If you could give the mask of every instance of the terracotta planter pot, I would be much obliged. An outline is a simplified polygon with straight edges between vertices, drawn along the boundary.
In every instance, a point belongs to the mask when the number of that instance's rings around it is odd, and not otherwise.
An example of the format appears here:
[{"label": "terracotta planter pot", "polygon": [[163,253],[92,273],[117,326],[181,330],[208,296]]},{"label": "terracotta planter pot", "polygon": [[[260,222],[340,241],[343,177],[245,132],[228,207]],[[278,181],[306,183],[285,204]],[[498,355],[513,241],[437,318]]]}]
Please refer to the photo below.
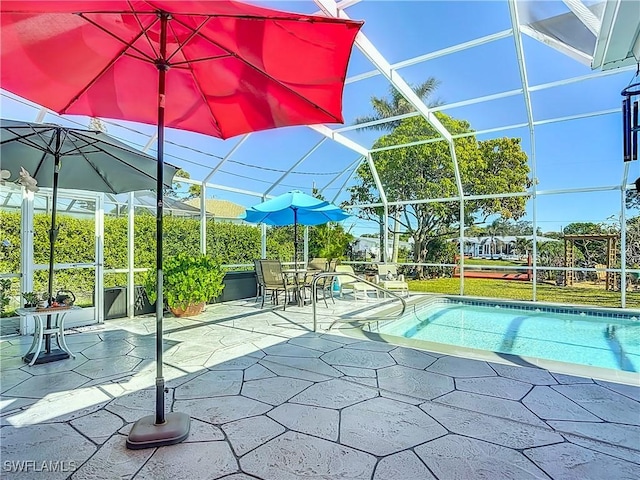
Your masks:
[{"label": "terracotta planter pot", "polygon": [[205,305],[205,301],[201,303],[188,305],[185,309],[178,307],[170,307],[171,312],[177,317],[194,316],[200,314],[203,310]]}]

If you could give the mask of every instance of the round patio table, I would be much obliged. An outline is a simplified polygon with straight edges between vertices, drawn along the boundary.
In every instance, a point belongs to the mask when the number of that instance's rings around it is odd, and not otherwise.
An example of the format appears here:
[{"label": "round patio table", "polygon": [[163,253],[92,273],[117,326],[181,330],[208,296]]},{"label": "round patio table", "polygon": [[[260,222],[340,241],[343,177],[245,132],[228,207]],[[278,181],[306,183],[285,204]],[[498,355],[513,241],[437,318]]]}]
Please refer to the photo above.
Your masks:
[{"label": "round patio table", "polygon": [[[17,309],[16,312],[19,316],[29,317],[33,317],[35,321],[35,328],[33,341],[28,351],[22,359],[31,366],[37,363],[48,363],[54,361],[65,359],[69,357],[75,358],[75,356],[70,350],[65,341],[64,322],[67,313],[73,310],[78,310],[82,307],[74,306],[66,308],[54,309],[39,309],[35,307]],[[44,336],[54,336],[59,347],[58,351],[45,352],[41,357]],[[47,315],[52,315],[51,328],[45,328]],[[40,358],[40,362],[36,361]]]},{"label": "round patio table", "polygon": [[295,285],[296,299],[295,303],[296,303],[300,306],[304,306],[304,301],[303,294],[302,290],[304,289],[304,280],[308,271],[307,269],[283,269],[282,272],[287,278],[293,278]]}]

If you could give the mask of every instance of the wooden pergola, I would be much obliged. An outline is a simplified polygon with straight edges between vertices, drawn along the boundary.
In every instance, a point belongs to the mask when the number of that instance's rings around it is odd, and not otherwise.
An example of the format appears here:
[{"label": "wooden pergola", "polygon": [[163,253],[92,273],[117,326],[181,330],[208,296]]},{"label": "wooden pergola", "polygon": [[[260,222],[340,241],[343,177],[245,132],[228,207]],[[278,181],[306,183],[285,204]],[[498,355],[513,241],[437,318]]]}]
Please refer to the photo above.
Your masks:
[{"label": "wooden pergola", "polygon": [[[606,278],[605,280],[606,290],[614,290],[616,287],[618,274],[609,271],[615,264],[618,256],[619,234],[584,234],[580,235],[564,235],[565,267],[571,268],[575,267],[575,240],[599,240],[606,241]],[[573,285],[575,277],[575,271],[569,270],[565,272],[565,286]]]}]

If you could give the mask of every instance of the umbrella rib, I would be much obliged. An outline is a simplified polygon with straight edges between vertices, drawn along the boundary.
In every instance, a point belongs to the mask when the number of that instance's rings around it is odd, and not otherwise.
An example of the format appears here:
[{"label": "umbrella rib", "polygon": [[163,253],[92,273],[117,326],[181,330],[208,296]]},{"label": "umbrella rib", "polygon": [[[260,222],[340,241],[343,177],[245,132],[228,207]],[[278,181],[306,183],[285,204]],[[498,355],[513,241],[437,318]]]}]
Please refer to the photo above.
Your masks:
[{"label": "umbrella rib", "polygon": [[[178,46],[173,53],[166,58],[166,62],[169,63],[173,57],[179,53],[183,49],[184,45],[188,43],[192,38],[198,34],[201,29],[205,26],[207,22],[207,18],[205,18],[203,22],[198,26],[192,30],[189,36],[182,42],[177,42]],[[174,38],[178,38],[173,28],[171,23],[169,23],[169,27],[174,37]],[[183,61],[179,63],[184,63]]]},{"label": "umbrella rib", "polygon": [[[147,28],[149,29],[145,29],[142,24],[139,17],[140,12],[136,12],[130,0],[126,0],[129,6],[132,13],[134,14],[134,18],[148,43],[150,48],[153,52],[156,59],[160,57],[160,53],[154,46],[147,33],[148,31],[157,21],[151,23],[151,25]],[[140,52],[141,53],[144,57],[144,52]],[[131,47],[138,51],[135,47]],[[150,7],[154,8],[153,6]]]},{"label": "umbrella rib", "polygon": [[[31,140],[29,140],[29,137],[37,136],[42,138],[40,134],[33,129],[30,125],[29,127],[12,127],[4,128],[9,131],[19,138],[12,138],[0,141],[0,145],[17,141],[25,140],[24,144],[29,144],[37,147],[37,143],[31,143]],[[22,130],[26,129],[30,131],[30,133],[26,134],[19,133],[14,130]],[[54,129],[56,127],[52,127],[42,126],[48,130]]]},{"label": "umbrella rib", "polygon": [[[301,99],[304,103],[308,103],[314,108],[323,112],[328,116],[335,119],[338,123],[341,120],[323,108],[312,102],[307,98],[284,84],[280,81],[244,59],[242,57],[216,42],[199,31],[197,35],[206,41],[228,53],[228,54],[244,64],[267,78]],[[172,19],[187,28],[191,28],[179,20],[175,18]],[[224,17],[221,15],[211,15],[207,20],[207,22],[216,17]],[[191,63],[191,60],[187,60],[187,63]],[[246,17],[250,19],[254,17]],[[239,16],[235,16],[236,19]]]},{"label": "umbrella rib", "polygon": [[[151,23],[148,27],[144,28],[138,15],[142,13],[149,15],[153,14],[153,11],[143,12],[137,12],[129,0],[127,2],[132,10],[120,12],[124,15],[133,15],[141,30],[130,42],[126,42],[88,17],[83,13],[77,13],[78,16],[104,33],[123,44],[123,48],[108,62],[106,66],[83,87],[62,109],[58,110],[59,113],[64,113],[110,69],[120,57],[126,54],[127,50],[135,50],[142,58],[131,56],[150,63],[156,63],[157,59],[152,58],[139,48],[134,46],[135,42],[144,36],[149,43],[151,49],[156,53],[147,32],[157,23],[157,19]],[[188,39],[179,45],[169,58],[171,58],[181,51],[184,55],[184,47],[193,37],[197,36],[226,52],[249,68],[257,72],[315,109],[340,122],[340,119],[271,75],[247,61],[239,55],[216,42],[200,31],[206,24],[214,18],[241,18],[251,20],[259,20],[263,18],[257,15],[217,15],[195,14],[205,19],[196,30],[174,17],[172,19],[192,32]],[[316,22],[323,23],[337,23],[338,19],[334,19],[327,17],[322,17],[318,20],[306,17],[303,21],[310,23]],[[268,19],[273,21],[298,23],[302,20],[298,18],[272,16]],[[199,60],[190,60],[185,57],[186,61],[177,63],[179,65],[195,63]],[[151,7],[156,8],[148,2],[144,2]],[[210,57],[210,59],[225,58],[221,57]],[[117,12],[112,12],[106,12],[112,14]],[[101,13],[96,11],[91,13]],[[202,89],[198,86],[201,93]]]},{"label": "umbrella rib", "polygon": [[[124,47],[115,58],[116,59],[125,53],[129,48],[139,53],[142,57],[147,59],[150,63],[154,63],[156,59],[147,54],[134,45],[135,42],[142,37],[148,38],[147,33],[157,22],[157,20],[151,23],[148,27],[144,28],[140,23],[136,12],[130,12],[138,22],[141,31],[129,42],[127,42],[99,24],[85,16],[83,13],[77,15],[104,33],[121,43]],[[112,63],[116,60],[112,60]],[[153,46],[151,46],[152,50]]]},{"label": "umbrella rib", "polygon": [[[123,44],[123,48],[115,55],[99,73],[87,82],[85,86],[75,95],[69,101],[58,113],[64,113],[87,91],[98,81],[106,71],[110,69],[121,56],[130,48],[140,53],[144,57],[149,59],[152,64],[154,60],[149,57],[143,52],[133,46],[133,42],[137,41],[142,36],[146,34],[146,31],[142,31],[133,39],[131,43],[127,43],[82,14],[78,14],[78,16]],[[148,27],[150,28],[156,22],[154,22]]]},{"label": "umbrella rib", "polygon": [[[67,137],[71,143],[75,146],[78,152],[93,169],[100,178],[104,183],[112,192],[116,193],[116,189],[114,189],[113,185],[106,179],[101,171],[97,169],[94,163],[87,157],[86,153],[82,151],[80,146],[77,146],[76,140],[69,135]],[[122,161],[122,159],[119,159],[108,152],[100,148],[96,147],[99,151],[117,160]],[[84,141],[88,144],[88,142]]]},{"label": "umbrella rib", "polygon": [[39,137],[47,147],[47,150],[43,150],[40,159],[37,163],[37,167],[31,176],[35,178],[38,174],[40,170],[44,163],[47,154],[51,154],[55,156],[56,151],[51,148],[56,136],[57,128],[50,128],[54,133],[48,141],[43,137],[41,133],[37,131],[31,125],[31,129],[32,129],[35,135]]},{"label": "umbrella rib", "polygon": [[221,55],[206,57],[202,57],[198,59],[181,61],[182,62],[176,62],[171,64],[171,68],[181,67],[187,65],[198,63],[219,59],[231,57],[233,55],[227,54]]},{"label": "umbrella rib", "polygon": [[[83,134],[75,133],[75,135],[80,139],[84,140],[87,144],[87,146],[92,146],[96,148],[97,152],[100,152],[120,162],[125,164],[132,169],[151,179],[155,179],[155,176],[150,174],[112,153],[98,146],[104,140],[89,138],[90,139],[83,138]],[[137,155],[145,155],[141,152],[135,152],[130,149],[109,143],[109,145],[126,153],[133,153]],[[95,170],[94,162],[89,159],[80,149],[79,152]],[[106,184],[110,186],[114,192],[115,190],[107,180],[104,180]],[[149,156],[147,156],[151,160],[156,160]],[[105,178],[101,175],[100,175],[103,179]],[[168,186],[165,182],[165,186]]]},{"label": "umbrella rib", "polygon": [[[199,82],[193,73],[192,68],[187,70],[193,79],[195,85],[199,93],[202,97],[206,104],[206,96]],[[220,133],[222,135],[222,129],[216,117],[210,108],[206,110],[208,110],[212,120]]]}]

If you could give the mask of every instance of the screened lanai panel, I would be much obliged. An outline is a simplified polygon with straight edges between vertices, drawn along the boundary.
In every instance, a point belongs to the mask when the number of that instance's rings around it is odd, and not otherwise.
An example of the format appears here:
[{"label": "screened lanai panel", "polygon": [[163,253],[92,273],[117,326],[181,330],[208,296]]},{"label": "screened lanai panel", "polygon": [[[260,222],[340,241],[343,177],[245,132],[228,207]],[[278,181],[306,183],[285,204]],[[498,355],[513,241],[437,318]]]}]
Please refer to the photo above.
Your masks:
[{"label": "screened lanai panel", "polygon": [[[409,83],[417,84],[432,76],[440,82],[433,98],[447,104],[495,94],[521,88],[521,84],[513,38],[510,36],[480,45],[403,68],[398,71]],[[492,57],[497,61],[486,61]]]},{"label": "screened lanai panel", "polygon": [[[295,128],[286,128],[269,132],[268,138],[265,132],[250,135],[242,144],[211,178],[209,182],[236,186],[249,191],[264,193],[302,158],[308,154],[318,143],[324,137],[308,128],[300,127]],[[319,161],[319,152],[314,152],[311,158],[306,159],[297,170],[303,171],[316,168],[314,163]],[[291,183],[291,179],[286,178],[282,181]]]},{"label": "screened lanai panel", "polygon": [[[380,116],[373,107],[372,102],[372,97],[383,98],[389,98],[393,87],[389,81],[382,75],[377,75],[372,77],[352,82],[347,81],[344,91],[343,113],[345,120],[345,124],[341,125],[335,124],[330,127],[339,130],[345,126],[355,125],[358,118],[376,116]],[[383,130],[368,129],[366,130],[355,130],[361,135],[358,137],[348,137],[361,142],[362,145],[369,146],[380,134]]]},{"label": "screened lanai panel", "polygon": [[[621,195],[619,191],[581,193],[550,195],[540,195],[537,200],[537,216],[538,222],[546,236],[553,236],[553,232],[563,232],[565,240],[570,235],[587,235],[587,237],[573,240],[573,249],[569,248],[565,252],[564,243],[555,251],[548,252],[541,248],[539,253],[543,264],[574,269],[563,271],[564,275],[559,276],[556,270],[556,283],[562,287],[553,301],[560,303],[573,303],[579,305],[587,305],[591,304],[615,307],[621,305],[620,276],[611,271],[609,282],[602,272],[603,268],[619,269],[621,259],[620,230]],[[553,272],[549,272],[547,279],[551,281]],[[610,235],[610,239],[596,237]],[[596,268],[601,269],[600,274],[592,269]],[[545,300],[543,295],[539,300]]]},{"label": "screened lanai panel", "polygon": [[543,232],[562,232],[569,225],[579,223],[587,223],[597,225],[602,229],[608,229],[619,228],[619,217],[621,209],[621,194],[619,189],[610,191],[539,195],[537,199],[537,222]]},{"label": "screened lanai panel", "polygon": [[378,39],[376,46],[391,64],[419,55],[441,49],[510,28],[508,4],[504,2],[476,2],[472,1],[440,2],[410,2],[411,15],[404,15],[394,2],[379,2],[363,1],[348,8],[347,12],[351,18],[362,18],[366,19],[363,31],[369,38]]},{"label": "screened lanai panel", "polygon": [[550,82],[558,81],[580,76],[594,73],[589,66],[581,63],[551,47],[525,35],[522,35],[522,41],[524,52],[527,75],[531,86],[533,87]]},{"label": "screened lanai panel", "polygon": [[442,112],[457,119],[466,121],[470,124],[470,128],[475,131],[482,131],[490,129],[495,130],[492,135],[512,135],[510,129],[501,130],[506,127],[521,126],[527,124],[527,114],[524,100],[522,94],[518,94],[503,98],[453,108],[449,108],[444,104]]},{"label": "screened lanai panel", "polygon": [[[77,195],[70,196],[61,189],[58,196],[56,223],[60,227],[56,242],[55,257],[55,263],[93,263],[95,256],[95,200],[82,198]],[[47,206],[46,210],[34,213],[34,256],[33,260],[36,265],[48,265],[49,259],[49,231],[51,227],[51,198],[48,191],[43,189],[36,193],[34,202],[40,203],[44,202]]]},{"label": "screened lanai panel", "polygon": [[127,269],[129,265],[128,260],[129,260],[128,227],[129,221],[128,216],[129,210],[127,204],[118,202],[113,198],[117,196],[105,195],[104,208],[104,251],[103,262],[105,271],[104,275],[103,284],[104,288],[123,286],[127,284],[127,274],[110,272],[109,270],[120,269]]},{"label": "screened lanai panel", "polygon": [[[626,248],[626,268],[636,270],[640,269],[640,193],[634,190],[629,192],[630,201],[626,205],[632,208],[627,208],[625,212],[627,229]],[[634,272],[628,278],[630,284],[628,289],[637,295],[640,295],[640,272]]]},{"label": "screened lanai panel", "polygon": [[619,117],[620,115],[622,98],[620,93],[629,82],[632,76],[623,72],[618,74],[600,78],[595,78],[578,83],[532,92],[531,96],[534,107],[535,120],[540,122],[559,118],[589,114],[593,112],[609,111]]},{"label": "screened lanai panel", "polygon": [[[517,280],[518,276],[526,276],[527,267],[521,262],[516,262],[504,260],[494,260],[489,262],[490,266],[477,266],[477,268],[471,268],[476,261],[472,260],[465,263],[470,268],[465,268],[464,275],[464,295],[476,297],[508,300],[531,301],[533,297],[533,287],[531,282]],[[504,268],[505,265],[512,266],[520,265],[518,270],[508,270]],[[454,294],[459,292],[447,292]],[[490,265],[493,263],[501,265]]]},{"label": "screened lanai panel", "polygon": [[[0,90],[1,92],[0,100],[4,111],[3,118],[16,119],[25,119],[23,118],[33,119],[41,107],[29,101],[4,90]],[[6,112],[12,112],[8,116]]]},{"label": "screened lanai panel", "polygon": [[[150,138],[154,136],[156,132],[156,128],[154,126],[119,120],[117,121],[109,119],[100,119],[109,135],[120,139],[124,139],[130,144],[141,150],[148,144]],[[149,149],[146,152],[155,157],[155,142],[152,142]]]},{"label": "screened lanai panel", "polygon": [[19,211],[22,201],[22,188],[14,184],[6,183],[0,186],[0,211],[14,212]]},{"label": "screened lanai panel", "polygon": [[[104,265],[105,269],[123,269],[128,267],[128,210],[127,205],[113,202],[105,198],[104,207]],[[111,286],[108,281],[106,286]]]},{"label": "screened lanai panel", "polygon": [[[529,127],[524,124],[518,124],[521,125],[498,131],[493,131],[486,133],[478,133],[475,138],[480,141],[503,138],[504,137],[515,138],[519,139],[521,149],[527,154],[529,167],[532,168],[532,160],[531,137]],[[533,173],[530,169],[530,175]]]},{"label": "screened lanai panel", "polygon": [[604,186],[619,186],[622,180],[622,162],[621,141],[618,133],[619,117],[615,115],[605,115],[578,120],[536,126],[536,149],[538,190],[550,190]]},{"label": "screened lanai panel", "polygon": [[[22,247],[21,240],[22,224],[22,214],[19,201],[22,196],[21,189],[13,185],[1,185],[0,190],[0,277],[3,282],[8,284],[9,302],[4,308],[6,312],[11,311],[22,306],[22,299],[20,295],[20,280]],[[18,327],[16,322],[1,320],[0,325],[0,335],[17,333]]]},{"label": "screened lanai panel", "polygon": [[[95,306],[95,293],[96,277],[94,268],[85,268],[83,269],[68,269],[56,270],[54,279],[53,291],[55,295],[59,290],[72,288],[72,292],[76,298],[74,304],[83,307],[90,307]],[[47,292],[48,282],[48,274],[47,270],[38,270],[34,272],[33,285],[33,291],[42,293]],[[86,325],[87,322],[85,318],[75,325],[73,323],[65,324],[72,328],[73,326]]]}]

